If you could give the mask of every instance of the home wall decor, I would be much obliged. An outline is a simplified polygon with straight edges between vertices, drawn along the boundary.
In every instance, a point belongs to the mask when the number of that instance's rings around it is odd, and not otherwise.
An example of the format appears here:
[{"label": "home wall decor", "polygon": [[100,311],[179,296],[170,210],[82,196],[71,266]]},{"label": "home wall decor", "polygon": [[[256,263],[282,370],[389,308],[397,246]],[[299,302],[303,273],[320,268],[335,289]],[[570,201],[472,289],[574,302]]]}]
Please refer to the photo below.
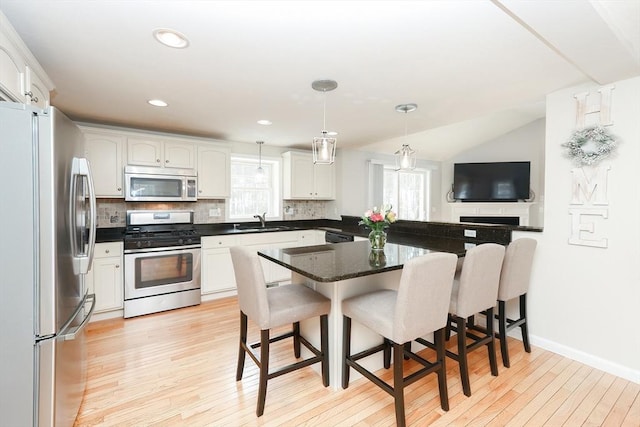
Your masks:
[{"label": "home wall decor", "polygon": [[[567,148],[567,155],[577,167],[571,169],[572,178],[570,206],[568,210],[571,218],[568,243],[574,245],[608,248],[608,238],[599,233],[597,226],[609,217],[608,176],[612,166],[599,164],[602,160],[610,155],[616,147],[616,139],[605,128],[614,124],[611,115],[611,105],[613,85],[608,85],[597,90],[600,95],[600,103],[588,104],[590,92],[584,92],[573,95],[577,102],[576,111],[576,129],[567,142],[561,145]],[[596,123],[585,126],[589,118]]]}]

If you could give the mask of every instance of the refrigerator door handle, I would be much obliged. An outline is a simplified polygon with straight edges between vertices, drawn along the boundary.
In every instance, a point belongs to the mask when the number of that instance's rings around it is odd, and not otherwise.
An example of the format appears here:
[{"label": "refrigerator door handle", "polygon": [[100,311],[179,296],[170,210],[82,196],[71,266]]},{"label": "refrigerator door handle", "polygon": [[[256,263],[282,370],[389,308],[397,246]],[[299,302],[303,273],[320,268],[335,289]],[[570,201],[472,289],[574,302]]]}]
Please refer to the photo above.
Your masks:
[{"label": "refrigerator door handle", "polygon": [[[71,231],[72,253],[74,274],[87,274],[91,267],[95,248],[96,232],[96,215],[97,211],[95,193],[92,176],[89,163],[86,158],[74,158],[72,163],[71,180],[71,204],[70,209]],[[79,200],[77,199],[78,183],[78,178],[82,178],[86,179],[88,190],[89,208],[89,212],[81,212],[89,223],[88,229],[89,231],[86,254],[81,248],[83,241],[78,242],[76,234],[78,231],[77,226],[79,213],[78,208]]]},{"label": "refrigerator door handle", "polygon": [[91,301],[91,307],[89,312],[83,320],[78,326],[73,328],[71,331],[57,337],[61,340],[72,340],[76,339],[77,335],[82,331],[89,322],[91,318],[95,308],[96,301],[95,294],[88,294],[84,302],[85,303]]}]

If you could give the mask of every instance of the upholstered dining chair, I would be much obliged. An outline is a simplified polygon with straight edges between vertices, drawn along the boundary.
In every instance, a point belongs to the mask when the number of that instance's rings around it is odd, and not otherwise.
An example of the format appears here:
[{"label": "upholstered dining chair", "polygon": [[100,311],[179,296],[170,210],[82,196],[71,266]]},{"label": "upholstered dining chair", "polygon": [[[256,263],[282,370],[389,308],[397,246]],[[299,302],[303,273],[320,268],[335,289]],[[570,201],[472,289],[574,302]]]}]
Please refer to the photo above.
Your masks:
[{"label": "upholstered dining chair", "polygon": [[[513,241],[507,247],[501,272],[497,299],[498,303],[498,312],[497,316],[499,332],[496,336],[500,341],[501,353],[503,364],[507,369],[510,365],[508,350],[507,331],[520,326],[525,352],[531,353],[528,332],[526,310],[526,297],[530,281],[534,255],[537,244],[536,240],[529,238],[521,238]],[[506,313],[506,302],[519,297],[519,319],[508,319]]]},{"label": "upholstered dining chair", "polygon": [[[258,417],[264,414],[267,386],[267,381],[279,376],[320,362],[321,366],[323,384],[326,388],[329,384],[328,348],[328,315],[330,311],[330,300],[303,285],[286,285],[278,287],[267,288],[264,277],[261,263],[256,252],[243,247],[231,247],[230,251],[235,273],[240,311],[240,336],[236,380],[242,380],[246,353],[255,362],[259,369],[258,401],[256,413]],[[301,343],[312,352],[313,356],[269,372],[269,355],[270,343],[293,337],[294,357],[301,358]],[[300,334],[299,321],[315,317],[320,317],[321,350],[319,350]],[[260,327],[260,341],[253,344],[247,344],[248,318]],[[270,336],[270,329],[292,324],[292,330],[273,337]],[[253,353],[255,348],[260,348],[260,355]]]},{"label": "upholstered dining chair", "polygon": [[[487,346],[491,372],[493,376],[499,375],[496,361],[494,331],[493,322],[487,322],[487,329],[480,335],[468,330],[467,319],[478,313],[486,311],[488,319],[493,319],[494,313],[494,308],[497,298],[501,270],[505,252],[505,247],[494,243],[485,243],[469,249],[466,253],[462,267],[455,275],[449,310],[450,316],[450,328],[458,333],[457,353],[447,350],[446,355],[459,362],[461,379],[464,395],[470,396],[471,392],[467,357],[467,353],[483,346]],[[467,344],[469,338],[472,342]]]},{"label": "upholstered dining chair", "polygon": [[[342,387],[346,389],[349,384],[350,368],[353,368],[394,397],[397,426],[405,426],[404,388],[410,384],[430,373],[437,373],[441,406],[444,411],[449,410],[448,395],[446,381],[444,329],[447,323],[448,309],[457,257],[452,254],[434,253],[411,259],[404,265],[397,291],[388,289],[375,291],[346,299],[342,302],[343,320],[343,368]],[[383,337],[383,343],[352,355],[351,350],[351,325],[353,319]],[[362,358],[383,351],[384,365],[387,369],[390,365],[391,347],[393,351],[393,387],[357,362]],[[430,361],[410,351],[410,343],[417,338],[433,333],[436,352],[435,361]],[[404,378],[403,363],[405,357],[413,359],[422,365],[420,370]]]}]

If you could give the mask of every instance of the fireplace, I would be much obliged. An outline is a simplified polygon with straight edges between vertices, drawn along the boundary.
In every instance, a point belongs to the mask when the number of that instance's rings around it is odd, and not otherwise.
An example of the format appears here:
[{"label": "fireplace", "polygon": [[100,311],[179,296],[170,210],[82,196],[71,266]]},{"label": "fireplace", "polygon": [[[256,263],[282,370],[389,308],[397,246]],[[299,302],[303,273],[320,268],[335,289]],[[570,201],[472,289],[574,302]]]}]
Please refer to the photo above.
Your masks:
[{"label": "fireplace", "polygon": [[517,216],[460,216],[460,222],[480,223],[495,224],[513,225],[517,226],[520,225],[520,218]]},{"label": "fireplace", "polygon": [[453,203],[449,204],[451,211],[451,222],[466,222],[483,223],[500,224],[520,226],[529,226],[529,209],[535,204],[530,202],[496,203],[498,202],[486,203],[465,202],[467,203]]}]

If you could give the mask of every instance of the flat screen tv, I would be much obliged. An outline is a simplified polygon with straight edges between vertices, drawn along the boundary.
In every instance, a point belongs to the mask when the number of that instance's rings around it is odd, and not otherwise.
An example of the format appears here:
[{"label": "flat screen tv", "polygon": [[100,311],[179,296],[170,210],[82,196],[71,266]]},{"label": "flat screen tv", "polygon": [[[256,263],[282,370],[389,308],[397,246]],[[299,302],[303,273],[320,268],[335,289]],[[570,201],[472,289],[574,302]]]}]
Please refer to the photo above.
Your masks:
[{"label": "flat screen tv", "polygon": [[517,161],[512,162],[468,163],[460,163],[454,164],[453,199],[465,202],[511,202],[528,199],[530,192],[530,161]]}]

